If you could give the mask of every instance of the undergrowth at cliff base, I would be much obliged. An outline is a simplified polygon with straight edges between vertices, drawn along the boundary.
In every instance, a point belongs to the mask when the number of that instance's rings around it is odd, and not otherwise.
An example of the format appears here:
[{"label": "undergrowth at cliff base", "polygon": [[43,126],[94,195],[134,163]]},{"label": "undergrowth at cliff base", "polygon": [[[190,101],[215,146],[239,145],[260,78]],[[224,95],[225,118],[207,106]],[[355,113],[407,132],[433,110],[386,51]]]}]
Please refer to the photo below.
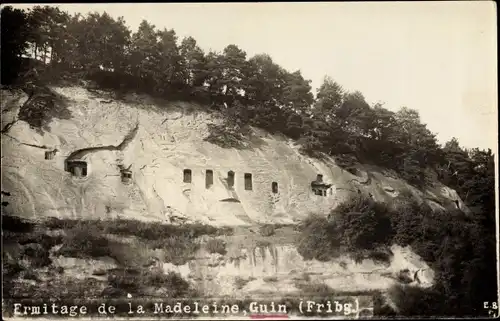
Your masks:
[{"label": "undergrowth at cliff base", "polygon": [[[2,215],[3,243],[9,250],[3,251],[4,283],[4,294],[6,298],[31,298],[58,297],[65,300],[83,298],[115,298],[125,296],[129,293],[139,296],[186,297],[199,295],[181,276],[173,272],[166,274],[152,262],[148,262],[149,252],[158,249],[164,252],[164,261],[177,265],[184,264],[189,260],[194,258],[194,254],[200,246],[198,237],[204,235],[214,236],[232,234],[232,230],[227,228],[221,229],[200,224],[177,226],[173,226],[127,220],[109,221],[83,221],[56,219],[35,222],[12,216]],[[113,258],[118,267],[111,269],[94,271],[92,275],[104,277],[104,281],[90,277],[80,280],[72,278],[63,267],[54,265],[53,258],[63,257],[91,260],[100,260],[106,257]],[[223,249],[216,239],[212,248],[220,253]],[[120,239],[134,237],[137,242],[129,243]],[[32,283],[26,282],[30,280],[37,282]]]},{"label": "undergrowth at cliff base", "polygon": [[[366,258],[387,262],[391,260],[390,245],[411,246],[413,251],[425,260],[436,273],[435,285],[427,290],[410,286],[397,286],[391,289],[390,293],[399,309],[396,314],[405,316],[428,315],[461,315],[458,310],[465,314],[475,311],[479,314],[485,313],[480,306],[487,296],[480,289],[479,284],[486,285],[483,273],[494,274],[495,249],[493,238],[483,238],[485,232],[491,235],[490,229],[486,230],[481,218],[445,212],[436,212],[425,203],[421,203],[406,195],[395,198],[396,207],[389,207],[383,204],[378,204],[368,198],[356,197],[340,205],[330,213],[330,220],[324,216],[312,215],[303,222],[297,247],[300,254],[306,259],[316,259],[322,261],[328,261],[347,252],[358,262]],[[384,313],[391,314],[384,308]]]}]

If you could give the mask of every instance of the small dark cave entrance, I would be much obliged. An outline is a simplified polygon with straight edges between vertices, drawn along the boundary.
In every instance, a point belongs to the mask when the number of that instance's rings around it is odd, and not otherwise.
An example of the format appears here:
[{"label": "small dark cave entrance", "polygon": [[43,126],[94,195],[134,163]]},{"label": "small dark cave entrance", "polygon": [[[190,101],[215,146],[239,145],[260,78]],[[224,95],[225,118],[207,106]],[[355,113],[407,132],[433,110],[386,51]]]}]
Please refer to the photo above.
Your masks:
[{"label": "small dark cave entrance", "polygon": [[48,160],[52,160],[55,156],[58,151],[59,150],[55,149],[51,151],[46,151],[45,154],[45,159]]},{"label": "small dark cave entrance", "polygon": [[235,175],[234,171],[230,170],[228,173],[227,178],[227,183],[229,188],[233,188],[234,186],[235,179]]},{"label": "small dark cave entrance", "polygon": [[131,182],[132,178],[132,171],[128,170],[122,170],[121,173],[121,178],[123,183],[127,184]]},{"label": "small dark cave entrance", "polygon": [[311,182],[311,187],[312,191],[315,195],[322,196],[326,196],[328,195],[328,191],[332,185],[330,184],[325,184],[323,181],[323,175],[321,174],[317,174],[316,180]]},{"label": "small dark cave entrance", "polygon": [[88,172],[88,167],[87,162],[79,160],[72,160],[70,161],[66,161],[66,171],[70,172],[73,176],[78,177],[86,177]]},{"label": "small dark cave entrance", "polygon": [[252,182],[252,174],[248,173],[246,173],[244,174],[245,190],[251,190],[253,189]]},{"label": "small dark cave entrance", "polygon": [[276,194],[277,192],[278,194],[278,183],[276,182],[272,182],[272,192]]},{"label": "small dark cave entrance", "polygon": [[186,183],[191,183],[192,181],[192,171],[189,169],[184,169],[183,174],[183,182]]},{"label": "small dark cave entrance", "polygon": [[207,189],[211,187],[213,184],[213,171],[211,170],[206,170],[206,187]]}]

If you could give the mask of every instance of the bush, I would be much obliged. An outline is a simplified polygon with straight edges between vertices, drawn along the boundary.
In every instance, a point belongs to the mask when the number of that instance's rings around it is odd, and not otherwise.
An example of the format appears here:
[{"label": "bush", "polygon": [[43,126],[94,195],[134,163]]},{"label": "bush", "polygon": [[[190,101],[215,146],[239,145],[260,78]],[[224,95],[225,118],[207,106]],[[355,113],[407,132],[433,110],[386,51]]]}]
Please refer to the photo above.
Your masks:
[{"label": "bush", "polygon": [[302,233],[297,248],[298,252],[307,260],[316,259],[320,261],[327,261],[334,257],[338,257],[341,253],[341,240],[340,236],[337,232],[336,227],[334,222],[330,222],[326,218],[313,215],[310,215],[304,222],[301,227]]},{"label": "bush", "polygon": [[45,222],[45,226],[52,229],[69,229],[68,234],[68,239],[60,250],[59,254],[68,256],[79,255],[76,257],[87,257],[110,256],[119,249],[106,239],[102,234],[114,234],[122,236],[135,236],[147,241],[148,244],[154,249],[163,249],[166,253],[166,261],[179,265],[185,264],[186,262],[194,257],[194,253],[200,248],[196,238],[202,235],[231,235],[234,229],[227,227],[220,229],[209,225],[201,224],[194,224],[179,226],[154,223],[149,223],[132,220],[119,219],[114,221],[96,220],[81,221],[64,219],[51,219]]},{"label": "bush", "polygon": [[2,259],[3,274],[4,280],[6,279],[11,280],[15,278],[20,272],[24,270],[24,269],[18,262],[18,261],[11,258],[6,255],[6,252],[3,252],[3,261]]},{"label": "bush", "polygon": [[98,269],[94,271],[93,271],[92,275],[99,276],[103,276],[107,274],[106,270],[102,269]]},{"label": "bush", "polygon": [[242,129],[239,125],[235,125],[226,121],[224,124],[218,125],[212,124],[208,124],[209,135],[203,139],[210,143],[214,144],[223,148],[232,148],[243,149],[247,146],[245,144],[247,141],[246,137],[242,133]]},{"label": "bush", "polygon": [[108,239],[100,235],[99,231],[95,228],[91,228],[78,226],[68,231],[61,247],[58,252],[59,255],[78,258],[96,258],[106,256],[110,256],[111,252]]},{"label": "bush", "polygon": [[26,270],[23,275],[24,279],[28,280],[39,281],[39,279],[37,275],[32,271],[28,270]]},{"label": "bush", "polygon": [[271,236],[275,234],[275,227],[272,225],[263,225],[265,226],[261,226],[259,230],[260,234],[260,235],[265,236]]},{"label": "bush", "polygon": [[277,280],[278,280],[276,276],[267,276],[269,277],[264,277],[263,280],[265,282],[277,282]]},{"label": "bush", "polygon": [[32,243],[37,244],[39,244],[45,251],[49,251],[51,248],[55,246],[63,243],[63,237],[59,235],[53,236],[54,235],[49,235],[38,232],[39,233],[27,234],[23,235],[19,241],[17,242],[21,245],[24,245]]},{"label": "bush", "polygon": [[193,259],[196,252],[199,248],[199,243],[191,237],[185,236],[171,236],[166,238],[153,241],[150,242],[153,249],[161,249],[165,251],[165,261],[170,262],[176,265],[181,265],[185,264],[189,260]]},{"label": "bush", "polygon": [[220,232],[218,228],[208,225],[198,223],[180,226],[154,223],[149,223],[132,220],[118,219],[120,220],[113,221],[112,224],[106,224],[103,230],[107,233],[127,236],[132,235],[149,240],[159,240],[164,239],[166,235],[171,236],[187,236],[191,238],[195,238],[204,235],[215,235]]},{"label": "bush", "polygon": [[63,229],[65,230],[74,228],[78,226],[82,228],[91,228],[96,230],[103,234],[114,234],[124,236],[134,236],[149,240],[158,240],[163,239],[167,236],[188,236],[194,238],[204,235],[228,235],[232,233],[232,228],[226,227],[220,229],[216,227],[199,223],[182,225],[182,226],[164,224],[160,223],[151,223],[125,219],[119,219],[111,221],[103,220],[87,220],[83,221],[79,220],[63,219],[51,218],[43,224],[50,229]]},{"label": "bush", "polygon": [[211,239],[207,241],[206,248],[209,253],[218,253],[224,255],[227,253],[226,249],[226,245],[224,241],[220,239]]},{"label": "bush", "polygon": [[442,301],[439,294],[435,291],[431,289],[424,289],[419,287],[399,284],[394,284],[388,291],[388,296],[395,305],[397,314],[401,316],[416,317],[427,315],[440,315],[441,312],[439,308]]},{"label": "bush", "polygon": [[303,293],[311,297],[321,297],[319,298],[327,297],[331,297],[335,296],[335,290],[323,283],[298,283],[297,286],[301,291],[301,293]]},{"label": "bush", "polygon": [[371,259],[376,262],[385,263],[386,263],[390,262],[391,258],[392,258],[393,254],[390,249],[391,248],[385,247],[381,248],[379,248],[369,251],[367,257]]},{"label": "bush", "polygon": [[110,271],[110,275],[108,275],[108,283],[112,288],[121,290],[136,294],[138,294],[140,287],[144,285],[141,279],[141,274],[138,270],[130,268],[123,269],[117,269]]},{"label": "bush", "polygon": [[387,245],[391,242],[393,234],[391,223],[389,216],[389,209],[386,205],[374,202],[371,198],[361,197],[354,197],[348,201],[339,205],[332,213],[337,218],[335,219],[337,229],[342,235],[343,242],[350,250],[363,249],[373,249],[380,245]]},{"label": "bush", "polygon": [[32,95],[30,97],[21,107],[18,115],[19,119],[27,122],[33,128],[41,129],[50,122],[52,118],[67,119],[71,119],[71,113],[69,109],[67,100],[63,97],[55,93],[46,87],[42,87],[34,86]]},{"label": "bush", "polygon": [[[298,247],[299,253],[306,259],[314,259],[326,261],[339,256],[343,251],[348,251],[357,257],[358,260],[362,260],[364,254],[358,251],[369,250],[376,251],[376,247],[382,247],[390,244],[393,234],[389,217],[389,210],[385,205],[375,203],[372,199],[360,197],[357,197],[340,204],[330,215],[336,217],[332,221],[324,217],[313,215],[309,216],[304,222],[301,228],[302,232]],[[382,253],[374,254],[368,254],[373,257],[374,255],[380,259],[386,260],[388,256],[384,256]]]},{"label": "bush", "polygon": [[35,225],[35,224],[24,219],[17,217],[8,215],[4,215],[2,212],[2,231],[9,231],[17,233],[27,233],[32,231]]},{"label": "bush", "polygon": [[44,249],[41,245],[35,243],[31,243],[26,245],[23,249],[22,256],[23,258],[27,258],[31,263],[32,267],[37,268],[48,266],[52,264],[52,260],[50,258],[48,250]]},{"label": "bush", "polygon": [[165,274],[161,272],[151,272],[146,270],[140,271],[133,269],[117,269],[108,276],[109,287],[106,291],[106,295],[113,297],[120,296],[124,293],[129,293],[140,296],[143,295],[147,295],[150,288],[162,288],[168,290],[169,297],[177,298],[189,295],[191,290],[188,282],[182,278],[179,274],[172,272]]},{"label": "bush", "polygon": [[167,273],[169,274],[162,274],[160,278],[155,280],[155,284],[159,284],[165,287],[169,290],[169,296],[174,298],[186,296],[190,293],[190,287],[188,282],[181,277],[178,273],[172,272]]},{"label": "bush", "polygon": [[238,275],[235,279],[234,283],[236,288],[239,290],[246,286],[246,284],[251,280],[247,280],[240,277]]}]

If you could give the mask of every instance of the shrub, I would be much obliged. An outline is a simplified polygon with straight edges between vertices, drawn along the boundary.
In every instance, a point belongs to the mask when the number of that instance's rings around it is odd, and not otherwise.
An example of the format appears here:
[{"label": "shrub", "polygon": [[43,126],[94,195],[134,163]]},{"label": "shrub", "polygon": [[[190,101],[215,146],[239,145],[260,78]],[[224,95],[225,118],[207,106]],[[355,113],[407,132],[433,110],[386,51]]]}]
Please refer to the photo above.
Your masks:
[{"label": "shrub", "polygon": [[260,235],[265,236],[271,236],[275,234],[275,227],[272,225],[263,225],[265,226],[261,226],[259,230],[260,234]]},{"label": "shrub", "polygon": [[295,285],[301,290],[301,292],[311,297],[319,297],[321,298],[326,297],[330,297],[335,296],[335,290],[323,283],[299,283]]},{"label": "shrub", "polygon": [[68,231],[61,248],[59,249],[58,254],[60,255],[79,258],[94,258],[106,256],[109,256],[111,253],[108,239],[100,235],[99,231],[95,228],[85,228],[78,226]]},{"label": "shrub", "polygon": [[29,100],[21,106],[18,116],[20,120],[26,121],[31,127],[39,129],[43,127],[51,121],[55,117],[61,119],[67,119],[71,118],[71,113],[69,109],[67,100],[63,97],[55,93],[46,87],[41,87],[33,86],[33,92]]},{"label": "shrub", "polygon": [[246,147],[245,143],[247,139],[242,133],[242,128],[238,125],[230,124],[227,122],[221,125],[209,124],[208,125],[209,134],[204,140],[210,143],[214,144],[223,148],[232,148],[243,149]]},{"label": "shrub", "polygon": [[6,252],[3,252],[3,258],[2,262],[3,272],[3,277],[6,279],[10,280],[15,278],[20,272],[24,270],[24,269],[18,262],[18,261],[11,258],[6,255]]},{"label": "shrub", "polygon": [[386,205],[374,202],[371,198],[361,197],[355,197],[340,205],[331,213],[337,218],[335,219],[337,229],[342,235],[343,242],[350,250],[361,249],[373,249],[379,245],[386,245],[391,242],[393,234],[391,223],[389,216],[389,209]]},{"label": "shrub", "polygon": [[439,306],[440,299],[438,293],[432,289],[424,289],[419,287],[399,284],[394,284],[388,291],[388,296],[394,304],[398,315],[416,317],[424,315],[440,315]]},{"label": "shrub", "polygon": [[48,266],[53,263],[50,257],[49,252],[40,245],[36,243],[26,244],[23,249],[22,256],[23,258],[27,258],[31,263],[32,267],[37,268]]},{"label": "shrub", "polygon": [[113,269],[108,276],[108,283],[112,288],[121,290],[136,294],[138,294],[140,287],[144,285],[140,277],[141,275],[140,271],[134,269],[127,268],[123,269]]},{"label": "shrub", "polygon": [[180,226],[154,223],[149,223],[132,220],[118,219],[120,220],[113,221],[112,224],[106,224],[104,231],[107,233],[121,235],[132,235],[149,240],[159,240],[164,239],[166,235],[171,236],[186,236],[194,238],[204,235],[216,235],[220,231],[215,227],[199,223]]},{"label": "shrub", "polygon": [[63,240],[63,237],[58,235],[55,236],[51,235],[44,234],[40,232],[35,233],[22,235],[21,239],[17,242],[21,245],[25,245],[31,243],[38,244],[46,251],[48,251],[53,247],[59,244],[62,244]]},{"label": "shrub", "polygon": [[165,261],[170,262],[176,265],[183,265],[188,261],[194,258],[194,255],[199,248],[199,243],[191,237],[185,236],[171,236],[166,238],[153,241],[151,241],[151,245],[153,249],[161,249],[165,251]]},{"label": "shrub", "polygon": [[106,298],[115,298],[126,297],[127,295],[127,291],[123,290],[124,289],[114,288],[113,286],[109,286],[103,290],[101,294],[101,296],[105,297]]},{"label": "shrub", "polygon": [[98,269],[94,271],[93,271],[92,275],[99,276],[103,276],[107,274],[106,270],[102,269]]},{"label": "shrub", "polygon": [[94,229],[102,234],[114,234],[124,236],[134,236],[149,240],[158,240],[163,239],[167,236],[187,236],[195,238],[204,235],[230,235],[232,232],[232,228],[226,227],[220,229],[216,227],[209,225],[197,223],[193,224],[188,224],[180,226],[158,223],[141,222],[136,220],[120,219],[111,221],[103,220],[87,220],[83,221],[79,220],[63,219],[51,218],[43,224],[50,229],[62,229],[66,230],[78,227],[85,229],[90,228]]},{"label": "shrub", "polygon": [[278,278],[277,280],[277,277],[273,276],[268,276],[270,277],[264,277],[263,280],[265,282],[277,282]]},{"label": "shrub", "polygon": [[267,248],[271,246],[273,244],[269,241],[265,240],[257,240],[256,243],[256,247],[263,248]]},{"label": "shrub", "polygon": [[190,288],[189,283],[185,280],[177,273],[173,272],[169,272],[168,274],[162,274],[160,278],[155,280],[158,282],[154,284],[160,284],[165,287],[169,290],[170,297],[181,297],[186,296],[190,292]]},{"label": "shrub", "polygon": [[240,290],[241,289],[251,280],[247,280],[242,278],[238,276],[235,279],[234,283],[236,288]]},{"label": "shrub", "polygon": [[35,224],[24,219],[17,217],[8,215],[4,215],[2,212],[2,231],[9,231],[19,233],[25,233],[30,232],[34,229]]},{"label": "shrub", "polygon": [[209,253],[218,253],[224,255],[227,253],[226,249],[226,245],[224,241],[220,239],[211,239],[207,241],[206,248]]},{"label": "shrub", "polygon": [[179,274],[172,272],[165,274],[161,272],[151,272],[146,270],[140,271],[133,269],[117,269],[108,276],[109,287],[106,291],[106,296],[120,296],[124,293],[131,293],[137,295],[146,295],[150,287],[151,288],[163,288],[168,290],[169,296],[175,298],[189,295],[191,290],[188,282],[182,278]]},{"label": "shrub", "polygon": [[326,218],[313,215],[310,215],[301,226],[302,232],[297,248],[298,252],[307,260],[316,259],[322,261],[327,261],[334,257],[338,257],[341,253],[341,242],[340,235],[336,232],[335,222],[329,222]]},{"label": "shrub", "polygon": [[375,203],[372,199],[363,197],[355,197],[339,205],[331,214],[336,219],[330,220],[321,216],[311,215],[305,220],[301,227],[302,231],[298,246],[299,253],[306,259],[314,259],[325,261],[338,256],[345,250],[349,251],[357,261],[364,259],[364,250],[379,252],[367,255],[382,260],[388,260],[390,256],[382,254],[377,248],[389,245],[392,239],[393,233],[389,216],[389,210],[387,206]]},{"label": "shrub", "polygon": [[32,280],[37,281],[39,280],[38,276],[32,271],[28,270],[26,270],[23,275],[24,279],[28,280]]},{"label": "shrub", "polygon": [[369,251],[367,257],[371,259],[376,262],[387,263],[389,263],[393,255],[393,254],[390,249],[391,248],[385,247],[381,248],[379,248]]}]

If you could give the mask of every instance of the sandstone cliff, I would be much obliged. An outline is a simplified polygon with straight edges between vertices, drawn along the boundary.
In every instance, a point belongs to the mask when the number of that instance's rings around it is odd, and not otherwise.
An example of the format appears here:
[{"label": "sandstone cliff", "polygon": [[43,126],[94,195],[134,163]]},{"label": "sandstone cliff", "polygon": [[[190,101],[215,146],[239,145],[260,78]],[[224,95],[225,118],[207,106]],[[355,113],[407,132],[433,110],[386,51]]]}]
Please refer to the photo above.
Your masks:
[{"label": "sandstone cliff", "polygon": [[[290,140],[253,128],[245,148],[223,148],[206,141],[210,124],[221,124],[221,119],[215,112],[209,113],[201,106],[180,102],[155,101],[149,98],[132,95],[121,99],[114,99],[104,92],[91,92],[81,87],[51,88],[67,100],[70,116],[60,117],[56,115],[41,131],[33,129],[24,121],[18,119],[20,110],[29,97],[21,92],[2,90],[2,156],[2,190],[11,193],[10,210],[18,215],[34,218],[54,217],[85,218],[113,218],[120,217],[154,221],[163,221],[176,219],[198,221],[214,225],[245,225],[257,223],[293,223],[313,212],[326,214],[342,200],[351,194],[361,192],[378,200],[389,202],[402,190],[408,190],[421,199],[435,206],[458,206],[464,209],[464,205],[453,190],[439,184],[431,190],[421,191],[379,169],[368,166],[359,166],[359,176],[353,175],[337,166],[332,158],[326,157],[321,161],[300,155],[298,146]],[[324,196],[315,195],[310,186],[319,174],[323,175],[323,182],[331,186]],[[76,178],[67,165],[72,159],[86,162],[86,176]],[[130,168],[132,176],[127,183],[122,173],[123,168]],[[228,186],[228,174],[234,171],[234,188]],[[251,187],[245,187],[245,174],[251,174]],[[44,153],[56,150],[47,160]],[[207,182],[207,175],[211,175],[213,183]]]}]

